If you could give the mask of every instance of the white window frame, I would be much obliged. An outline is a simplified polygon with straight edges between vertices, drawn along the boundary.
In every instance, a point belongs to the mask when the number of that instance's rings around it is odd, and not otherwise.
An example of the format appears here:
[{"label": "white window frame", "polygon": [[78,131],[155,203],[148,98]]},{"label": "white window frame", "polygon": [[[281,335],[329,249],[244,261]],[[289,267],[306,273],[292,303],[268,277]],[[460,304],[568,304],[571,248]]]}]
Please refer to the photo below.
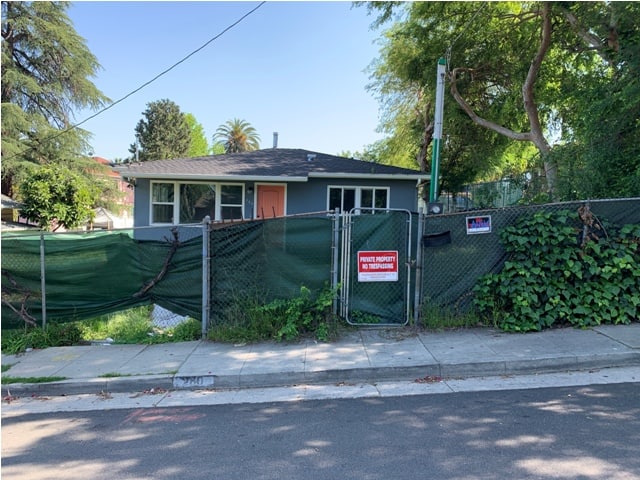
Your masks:
[{"label": "white window frame", "polygon": [[[214,186],[215,192],[215,218],[211,221],[221,221],[221,213],[222,207],[240,207],[243,220],[245,209],[245,184],[241,183],[203,182],[205,181],[196,182],[186,181],[165,181],[157,180],[150,182],[150,187],[149,196],[150,200],[149,209],[149,225],[159,226],[162,225],[179,225],[180,211],[180,186],[185,184],[190,185],[210,185]],[[221,204],[221,191],[223,186],[233,186],[242,188],[242,204]],[[155,184],[169,184],[173,185],[174,193],[174,198],[173,202],[153,202],[153,190]],[[173,222],[169,223],[159,222],[153,222],[153,209],[154,205],[173,205]]]},{"label": "white window frame", "polygon": [[[368,209],[372,207],[367,206],[363,207],[361,204],[362,196],[362,190],[374,190],[374,205],[375,203],[375,190],[386,190],[386,204],[385,209],[388,209],[390,204],[390,191],[391,187],[387,186],[368,186],[364,185],[360,186],[352,185],[327,185],[327,210],[330,210],[330,195],[332,189],[341,189],[342,194],[341,197],[341,204],[344,200],[344,189],[355,190],[354,208],[359,209]],[[341,207],[340,214],[345,213]],[[359,214],[361,212],[355,212]]]}]

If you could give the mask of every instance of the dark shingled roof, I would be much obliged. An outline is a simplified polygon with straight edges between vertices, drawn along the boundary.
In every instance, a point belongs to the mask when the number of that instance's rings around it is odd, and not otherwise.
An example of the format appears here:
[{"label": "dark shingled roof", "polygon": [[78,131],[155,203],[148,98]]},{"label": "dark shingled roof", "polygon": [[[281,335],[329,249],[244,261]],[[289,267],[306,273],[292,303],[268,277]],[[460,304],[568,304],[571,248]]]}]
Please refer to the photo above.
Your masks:
[{"label": "dark shingled roof", "polygon": [[124,178],[193,179],[211,180],[218,179],[251,180],[256,179],[277,179],[295,181],[305,181],[310,177],[396,178],[411,179],[424,179],[429,175],[424,172],[331,155],[300,149],[292,149],[271,148],[256,151],[200,157],[150,161],[126,164],[116,168]]}]

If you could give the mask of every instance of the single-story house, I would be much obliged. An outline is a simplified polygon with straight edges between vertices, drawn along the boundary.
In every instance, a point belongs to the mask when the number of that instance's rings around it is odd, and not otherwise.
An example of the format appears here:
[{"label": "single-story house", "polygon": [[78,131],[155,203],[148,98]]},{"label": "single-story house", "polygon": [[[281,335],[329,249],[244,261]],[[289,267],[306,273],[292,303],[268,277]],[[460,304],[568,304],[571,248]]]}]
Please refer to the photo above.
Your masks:
[{"label": "single-story house", "polygon": [[387,208],[417,211],[419,204],[419,185],[429,181],[428,173],[300,149],[270,148],[255,151],[198,157],[128,163],[117,167],[119,174],[134,187],[134,227],[200,223],[207,214],[214,221],[228,221],[275,217],[288,215],[326,211],[348,211],[354,208]]}]

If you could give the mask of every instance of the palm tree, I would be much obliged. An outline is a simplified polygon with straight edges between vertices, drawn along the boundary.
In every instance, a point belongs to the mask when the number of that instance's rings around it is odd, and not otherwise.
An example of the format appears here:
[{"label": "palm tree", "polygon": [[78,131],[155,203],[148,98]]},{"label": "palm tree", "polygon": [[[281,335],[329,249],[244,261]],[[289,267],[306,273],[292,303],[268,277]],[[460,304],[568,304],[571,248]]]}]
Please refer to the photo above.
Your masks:
[{"label": "palm tree", "polygon": [[225,149],[225,153],[233,153],[257,150],[260,148],[259,142],[260,138],[255,129],[247,121],[237,119],[227,121],[224,125],[219,126],[213,137],[214,143],[219,142],[223,144]]}]

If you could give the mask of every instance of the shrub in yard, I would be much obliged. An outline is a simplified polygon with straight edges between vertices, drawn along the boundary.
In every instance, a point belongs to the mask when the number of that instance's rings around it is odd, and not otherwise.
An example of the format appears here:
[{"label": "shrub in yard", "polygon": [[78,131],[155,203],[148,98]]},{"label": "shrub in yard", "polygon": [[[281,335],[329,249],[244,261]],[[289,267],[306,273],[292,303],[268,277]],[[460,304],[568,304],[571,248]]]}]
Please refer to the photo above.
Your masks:
[{"label": "shrub in yard", "polygon": [[313,296],[311,290],[302,285],[299,296],[288,299],[277,299],[265,304],[253,299],[244,299],[228,309],[233,315],[228,312],[223,323],[212,326],[207,337],[212,340],[237,342],[244,341],[257,341],[271,339],[292,341],[305,334],[313,334],[318,340],[327,341],[336,335],[337,325],[332,313],[332,305],[336,290],[326,287],[317,296]]},{"label": "shrub in yard", "polygon": [[27,348],[40,349],[55,346],[69,346],[77,344],[82,340],[82,334],[80,328],[74,323],[49,323],[45,328],[37,327],[28,327],[24,329],[20,329],[2,332],[2,352],[8,354],[15,354],[23,352]]},{"label": "shrub in yard", "polygon": [[486,275],[480,278],[474,289],[476,306],[482,314],[492,317],[498,326],[507,331],[534,331],[560,324],[584,327],[601,324],[625,324],[639,319],[640,313],[640,225],[627,225],[617,230],[602,223],[586,209],[578,211],[539,212],[530,217],[522,217],[512,226],[505,228],[501,233],[501,240],[509,257],[500,273]]},{"label": "shrub in yard", "polygon": [[195,319],[189,318],[176,325],[171,331],[171,341],[177,342],[199,340],[202,335],[202,326],[201,322]]}]

